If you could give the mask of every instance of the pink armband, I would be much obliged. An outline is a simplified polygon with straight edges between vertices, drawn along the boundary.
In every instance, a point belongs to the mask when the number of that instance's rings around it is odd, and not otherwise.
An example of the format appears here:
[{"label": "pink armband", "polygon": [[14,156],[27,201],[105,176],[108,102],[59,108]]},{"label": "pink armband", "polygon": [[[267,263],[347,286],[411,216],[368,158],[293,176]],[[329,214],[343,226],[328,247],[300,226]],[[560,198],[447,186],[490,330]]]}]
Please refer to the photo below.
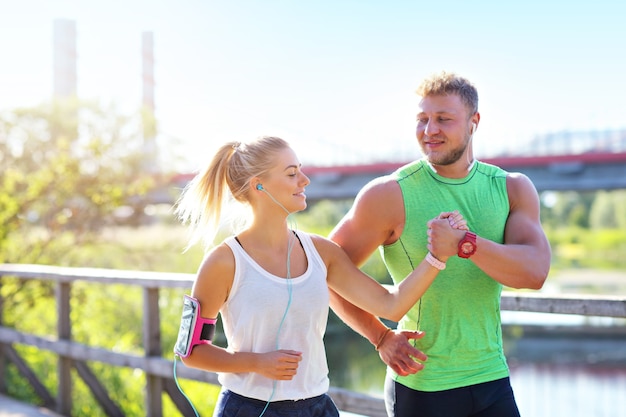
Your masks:
[{"label": "pink armband", "polygon": [[196,299],[184,294],[182,317],[177,340],[174,349],[174,353],[180,357],[185,358],[189,356],[196,345],[203,344],[210,344],[214,335],[215,329],[216,319],[208,319],[201,317],[200,303]]}]

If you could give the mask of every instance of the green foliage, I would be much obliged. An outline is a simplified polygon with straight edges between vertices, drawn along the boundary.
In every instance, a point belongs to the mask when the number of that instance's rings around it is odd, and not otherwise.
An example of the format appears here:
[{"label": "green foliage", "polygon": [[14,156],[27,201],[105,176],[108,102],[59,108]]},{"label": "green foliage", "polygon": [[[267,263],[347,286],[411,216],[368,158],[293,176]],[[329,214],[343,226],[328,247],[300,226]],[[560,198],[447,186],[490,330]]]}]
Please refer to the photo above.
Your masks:
[{"label": "green foliage", "polygon": [[573,206],[570,211],[568,219],[568,224],[573,226],[582,227],[587,227],[589,223],[588,220],[588,211],[584,204],[580,203]]},{"label": "green foliage", "polygon": [[314,203],[303,212],[299,213],[293,215],[297,223],[298,229],[324,236],[328,235],[334,227],[348,211],[353,201],[348,200],[338,201],[323,200]]},{"label": "green foliage", "polygon": [[[109,396],[112,401],[120,406],[126,416],[144,416],[145,402],[142,388],[145,386],[145,377],[142,372],[138,372],[132,369],[122,368],[114,368],[108,365],[96,362],[89,362],[88,365],[92,372],[97,375],[99,380],[106,389]],[[73,369],[72,374],[73,393],[72,391],[72,416],[83,417],[91,416],[98,417],[106,417],[106,414],[94,398],[89,388],[79,376],[77,372]]]},{"label": "green foliage", "polygon": [[599,191],[596,196],[590,215],[590,222],[593,228],[611,228],[616,227],[617,223],[615,208],[611,195],[605,191]]},{"label": "green foliage", "polygon": [[26,281],[7,278],[3,278],[2,285],[2,295],[10,310],[5,312],[3,320],[5,324],[18,330],[29,333],[42,334],[54,334],[56,330],[57,317],[55,305],[52,301],[54,294],[54,289],[50,282]]},{"label": "green foliage", "polygon": [[[34,370],[40,382],[45,386],[47,390],[55,395],[57,387],[56,378],[57,355],[50,352],[39,350],[35,347],[16,345],[14,347],[16,351],[29,367]],[[11,362],[7,367],[7,372],[5,379],[7,382],[7,395],[30,403],[42,405],[42,400],[36,395],[34,390],[27,381],[18,372],[16,367]]]},{"label": "green foliage", "polygon": [[[101,347],[109,350],[126,352],[133,354],[142,354],[142,327],[143,303],[142,292],[140,288],[125,286],[99,284],[84,282],[78,282],[72,285],[71,316],[73,338],[76,342],[91,346]],[[120,306],[124,307],[123,316],[125,320],[120,320],[119,311]],[[97,322],[97,328],[92,325]]]},{"label": "green foliage", "polygon": [[[52,259],[57,263],[67,249],[90,239],[105,225],[112,223],[114,210],[125,204],[136,204],[155,184],[155,178],[144,173],[145,156],[142,152],[143,137],[136,121],[129,117],[118,115],[114,109],[104,109],[92,103],[62,100],[27,109],[20,109],[0,114],[0,217],[0,262],[25,263],[48,263]],[[37,225],[41,233],[34,234],[29,231]],[[65,234],[64,239],[59,239],[60,234]]]},{"label": "green foliage", "polygon": [[[579,193],[572,192],[554,193],[549,193],[549,199],[542,195],[542,221],[544,225],[553,250],[553,268],[583,267],[588,268],[626,268],[626,259],[623,255],[626,251],[626,190],[621,190]],[[551,204],[545,204],[548,199]]]},{"label": "green foliage", "polygon": [[592,206],[590,216],[590,225],[592,229],[604,229],[615,228],[626,229],[626,190],[617,190],[612,192],[602,191],[598,192]]},{"label": "green foliage", "polygon": [[624,255],[626,251],[626,229],[598,229],[590,230],[582,228],[571,227],[569,228],[548,229],[547,233],[553,250],[553,268],[572,268],[626,269],[626,259]]},{"label": "green foliage", "polygon": [[561,192],[544,192],[541,196],[542,205],[541,210],[541,215],[542,223],[547,227],[567,227],[574,226],[587,228],[589,225],[589,213],[594,195],[593,193]]},{"label": "green foliage", "polygon": [[[50,102],[34,108],[18,109],[0,114],[0,262],[129,268],[132,264],[149,271],[151,262],[134,262],[126,258],[120,263],[112,257],[100,256],[110,247],[120,247],[100,239],[104,228],[115,223],[114,211],[125,204],[141,208],[142,196],[147,194],[160,178],[144,171],[147,164],[139,118],[120,115],[114,108],[103,108],[96,104],[71,100]],[[94,346],[132,351],[141,347],[141,293],[113,286],[96,288],[78,284],[72,289],[72,329],[75,340]],[[19,281],[4,277],[1,289],[4,305],[3,324],[33,334],[53,336],[56,332],[56,307],[52,296],[54,292],[52,285],[44,281]],[[117,370],[92,363],[102,381],[132,409],[142,394],[133,371]],[[50,391],[54,392],[56,375],[49,354],[20,346],[20,353]],[[75,392],[75,415],[94,415],[93,399],[87,394],[88,390],[79,383]],[[9,366],[8,385],[25,395],[33,396],[32,390],[21,389],[22,382]],[[119,306],[128,307],[129,320],[119,321]]]}]

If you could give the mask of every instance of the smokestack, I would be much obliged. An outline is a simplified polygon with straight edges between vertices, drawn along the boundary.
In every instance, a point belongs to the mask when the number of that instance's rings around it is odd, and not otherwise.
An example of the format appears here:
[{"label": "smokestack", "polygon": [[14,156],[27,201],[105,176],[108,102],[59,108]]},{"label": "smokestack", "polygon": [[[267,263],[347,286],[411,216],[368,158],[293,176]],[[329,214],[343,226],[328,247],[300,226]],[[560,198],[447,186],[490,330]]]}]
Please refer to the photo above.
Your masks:
[{"label": "smokestack", "polygon": [[68,98],[75,97],[77,93],[77,64],[76,41],[76,25],[74,21],[65,19],[56,19],[54,22],[54,55],[53,59],[54,65],[54,89],[53,93],[55,98]]},{"label": "smokestack", "polygon": [[142,37],[142,65],[143,87],[143,105],[145,109],[154,112],[155,108],[154,91],[154,58],[153,51],[154,47],[153,32],[143,32]]},{"label": "smokestack", "polygon": [[155,84],[154,79],[154,57],[153,53],[154,47],[153,32],[142,32],[142,78],[143,82],[142,107],[143,142],[144,164],[144,169],[148,172],[158,172],[158,150],[156,144],[156,138],[157,130],[155,114],[155,109],[154,88]]}]

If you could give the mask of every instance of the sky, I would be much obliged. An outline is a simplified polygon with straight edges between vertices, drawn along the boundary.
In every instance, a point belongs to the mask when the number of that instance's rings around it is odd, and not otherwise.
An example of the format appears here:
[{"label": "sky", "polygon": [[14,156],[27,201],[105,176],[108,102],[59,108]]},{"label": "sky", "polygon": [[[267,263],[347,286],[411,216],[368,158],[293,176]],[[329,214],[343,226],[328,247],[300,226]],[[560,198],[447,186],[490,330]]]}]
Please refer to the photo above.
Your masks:
[{"label": "sky", "polygon": [[309,2],[292,0],[106,0],[0,0],[0,111],[39,105],[51,99],[53,92],[53,20],[68,19],[77,22],[78,97],[116,105],[123,112],[137,112],[142,102],[141,33],[152,32],[154,38],[155,108],[161,138],[174,138],[181,143],[179,150],[190,170],[207,163],[216,147],[229,140],[247,141],[261,135],[281,136],[292,144],[304,165],[348,164],[385,160],[409,160],[420,155],[414,134],[418,98],[414,92],[421,79],[438,70],[453,71],[471,80],[479,90],[481,122],[473,141],[477,158],[523,148],[535,135],[558,131],[626,128],[626,3],[609,0],[535,0],[498,2],[491,0],[428,2],[397,0],[318,0]]}]

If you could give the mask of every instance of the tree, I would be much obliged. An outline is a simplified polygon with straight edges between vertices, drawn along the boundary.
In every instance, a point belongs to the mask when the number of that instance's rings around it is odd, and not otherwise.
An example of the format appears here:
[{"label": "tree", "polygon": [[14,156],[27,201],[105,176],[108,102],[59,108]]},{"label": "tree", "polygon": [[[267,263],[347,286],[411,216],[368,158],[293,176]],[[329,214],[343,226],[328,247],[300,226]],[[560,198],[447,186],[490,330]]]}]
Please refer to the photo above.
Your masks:
[{"label": "tree", "polygon": [[142,168],[146,166],[145,156],[142,152],[143,141],[141,118],[121,115],[113,108],[105,109],[96,104],[74,100],[51,101],[35,108],[18,109],[0,114],[0,263],[63,263],[63,256],[69,248],[93,237],[103,227],[113,222],[115,209],[133,202],[142,202],[141,196],[146,195],[160,180],[152,173],[144,173]]},{"label": "tree", "polygon": [[592,228],[597,229],[626,229],[626,191],[622,190],[615,190],[610,192],[606,191],[599,191],[592,206],[590,214],[590,223]]},{"label": "tree", "polygon": [[617,229],[626,230],[626,190],[616,190],[612,192],[615,209],[616,225]]},{"label": "tree", "polygon": [[542,208],[542,221],[556,228],[575,226],[585,228],[589,228],[589,214],[590,208],[595,198],[595,192],[589,193],[585,193],[570,191],[554,193],[550,196],[550,209],[546,208]]}]

